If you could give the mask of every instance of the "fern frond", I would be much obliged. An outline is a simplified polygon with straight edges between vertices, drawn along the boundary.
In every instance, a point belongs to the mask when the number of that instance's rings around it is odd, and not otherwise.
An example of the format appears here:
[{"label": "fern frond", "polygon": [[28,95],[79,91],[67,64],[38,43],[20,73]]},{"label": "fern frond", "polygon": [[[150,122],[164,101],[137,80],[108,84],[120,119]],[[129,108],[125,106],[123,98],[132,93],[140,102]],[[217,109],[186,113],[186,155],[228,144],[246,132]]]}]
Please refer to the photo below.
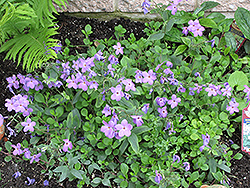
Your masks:
[{"label": "fern frond", "polygon": [[54,46],[59,42],[56,40],[49,38],[49,37],[57,33],[55,28],[41,28],[39,29],[31,29],[29,33],[27,34],[23,34],[16,36],[5,43],[0,47],[0,52],[7,51],[9,52],[6,55],[5,59],[13,59],[15,62],[17,58],[17,64],[19,65],[22,60],[23,66],[23,68],[25,68],[29,70],[34,70],[34,69],[39,67],[45,62],[52,58],[53,60],[56,56],[56,54],[52,49],[51,51],[50,47]]}]

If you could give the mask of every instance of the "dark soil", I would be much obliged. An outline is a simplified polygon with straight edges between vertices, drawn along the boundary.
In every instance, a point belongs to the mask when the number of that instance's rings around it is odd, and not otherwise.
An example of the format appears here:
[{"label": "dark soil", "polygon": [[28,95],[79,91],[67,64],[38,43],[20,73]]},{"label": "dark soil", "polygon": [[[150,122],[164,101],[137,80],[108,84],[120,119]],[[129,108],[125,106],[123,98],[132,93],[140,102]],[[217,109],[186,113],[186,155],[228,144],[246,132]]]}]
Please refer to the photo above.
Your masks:
[{"label": "dark soil", "polygon": [[[112,36],[115,38],[114,33],[114,27],[120,24],[127,30],[125,38],[129,37],[130,33],[134,33],[135,37],[138,39],[146,36],[143,30],[145,27],[144,23],[136,22],[122,18],[109,21],[100,21],[96,19],[82,18],[76,18],[62,14],[58,16],[59,35],[55,37],[61,40],[63,45],[65,45],[65,39],[68,38],[73,45],[83,45],[84,36],[81,31],[87,24],[91,24],[93,33],[90,36],[90,40],[109,38]],[[49,187],[53,188],[62,187],[68,188],[77,187],[77,181],[70,182],[66,180],[62,184],[57,183],[55,179],[51,179],[46,175],[41,175],[42,167],[36,164],[30,164],[29,161],[24,161],[20,159],[14,159],[9,162],[5,162],[4,159],[6,155],[2,152],[8,152],[4,149],[0,154],[0,176],[1,174],[0,183],[1,181],[0,187],[5,188],[11,188],[34,187],[34,188],[43,187],[44,180],[49,180]],[[243,158],[239,160],[232,159],[231,174],[228,175],[231,181],[230,183],[233,188],[246,188],[250,187],[250,156],[239,149],[234,152],[235,153],[239,152],[243,154]],[[6,87],[7,83],[6,78],[19,73],[25,74],[21,66],[16,67],[16,64],[8,60],[3,61],[4,57],[4,54],[0,54],[0,61],[1,59],[0,68],[0,114],[7,117],[9,113],[5,107],[5,99],[13,97],[12,95]],[[29,138],[29,136],[21,132],[16,137],[12,137],[8,139],[14,144],[22,142],[24,138]],[[240,146],[241,142],[241,133],[240,129],[235,127],[236,131],[231,139],[232,141]],[[33,178],[37,181],[34,184],[29,186],[24,183],[27,182],[27,177]],[[86,52],[87,49],[83,47],[76,47],[75,49],[80,53]],[[19,170],[22,175],[15,179],[12,175]],[[0,147],[4,148],[4,145],[4,141],[0,140]],[[8,133],[8,129],[5,136],[7,137]],[[14,128],[14,124],[9,126]]]}]

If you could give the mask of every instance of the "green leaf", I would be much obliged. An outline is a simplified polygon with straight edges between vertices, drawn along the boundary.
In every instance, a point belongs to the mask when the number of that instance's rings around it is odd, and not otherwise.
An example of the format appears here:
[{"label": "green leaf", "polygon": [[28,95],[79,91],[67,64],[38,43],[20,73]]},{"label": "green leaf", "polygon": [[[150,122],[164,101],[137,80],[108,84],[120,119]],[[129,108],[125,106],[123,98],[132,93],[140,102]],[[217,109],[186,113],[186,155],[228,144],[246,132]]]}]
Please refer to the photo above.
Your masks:
[{"label": "green leaf", "polygon": [[120,165],[120,167],[121,171],[126,178],[128,177],[128,172],[129,168],[127,164],[123,163]]},{"label": "green leaf", "polygon": [[212,28],[217,28],[218,27],[216,23],[214,23],[216,22],[211,19],[207,18],[202,18],[198,20],[200,21],[199,22],[202,26]]},{"label": "green leaf", "polygon": [[148,127],[149,126],[141,125],[143,126],[135,127],[132,131],[133,133],[137,135],[142,134],[142,133],[150,131],[152,128]]},{"label": "green leaf", "polygon": [[81,111],[81,115],[86,117],[88,114],[88,110],[85,108],[84,107]]},{"label": "green leaf", "polygon": [[97,98],[96,99],[95,107],[98,108],[100,108],[104,102],[102,99],[103,95],[99,94]]},{"label": "green leaf", "polygon": [[78,91],[74,97],[72,102],[73,104],[77,103],[83,90],[79,90],[81,91]]},{"label": "green leaf", "polygon": [[101,178],[97,177],[93,179],[92,182],[92,183],[97,184],[98,184],[103,180]]},{"label": "green leaf", "polygon": [[122,155],[125,151],[127,148],[129,144],[126,138],[124,141],[123,139],[123,142],[119,148],[120,152],[120,155]]},{"label": "green leaf", "polygon": [[103,178],[102,183],[104,186],[108,186],[111,187],[111,183],[109,179],[104,179]]},{"label": "green leaf", "polygon": [[12,145],[11,147],[12,143],[10,141],[6,141],[8,142],[5,142],[5,147],[8,152],[10,152],[12,149]]},{"label": "green leaf", "polygon": [[189,48],[191,44],[191,40],[187,37],[181,37],[181,39],[185,45],[187,45]]},{"label": "green leaf", "polygon": [[231,173],[231,169],[225,164],[225,161],[222,161],[224,162],[219,165],[220,164],[216,165],[221,169],[228,173]]},{"label": "green leaf", "polygon": [[148,39],[150,41],[159,40],[163,38],[164,36],[164,32],[163,34],[160,30],[160,32],[156,33],[150,35]]},{"label": "green leaf", "polygon": [[59,117],[63,115],[64,111],[64,110],[63,106],[58,106],[56,109],[56,117]]},{"label": "green leaf", "polygon": [[171,30],[175,22],[175,19],[173,18],[169,20],[165,26],[166,27],[162,30],[165,32],[167,32]]},{"label": "green leaf", "polygon": [[37,101],[39,103],[45,103],[45,101],[44,96],[40,93],[36,93],[34,97],[35,101]]},{"label": "green leaf", "polygon": [[218,4],[219,6],[219,3],[211,1],[207,1],[203,3],[202,3],[200,7],[196,8],[193,14],[199,15],[197,14],[202,11],[203,11],[216,7]]},{"label": "green leaf", "polygon": [[73,168],[70,170],[70,172],[71,174],[75,176],[75,177],[79,179],[83,179],[83,178],[79,171]]},{"label": "green leaf", "polygon": [[231,74],[228,80],[229,85],[233,88],[235,86],[237,86],[237,91],[242,90],[246,87],[243,86],[248,84],[248,79],[245,73],[241,71],[236,71],[232,74]]},{"label": "green leaf", "polygon": [[250,39],[250,13],[247,9],[240,7],[239,6],[234,15],[234,17],[238,26],[246,38]]},{"label": "green leaf", "polygon": [[185,45],[179,45],[176,50],[175,49],[174,55],[177,56],[183,53],[187,48],[187,46]]},{"label": "green leaf", "polygon": [[30,140],[30,142],[33,146],[34,145],[40,140],[40,137],[34,136],[36,137],[32,137]]},{"label": "green leaf", "polygon": [[139,149],[138,138],[136,135],[137,134],[132,133],[130,137],[128,137],[128,140],[132,148],[137,155],[139,153]]},{"label": "green leaf", "polygon": [[229,46],[230,46],[230,50],[235,51],[236,50],[236,46],[237,46],[236,40],[234,36],[231,32],[227,32],[226,34],[225,32],[225,37],[226,45]]},{"label": "green leaf", "polygon": [[120,183],[120,187],[122,188],[126,188],[128,186],[128,182],[127,181],[123,181]]},{"label": "green leaf", "polygon": [[219,118],[223,121],[229,120],[228,119],[228,114],[224,112],[222,112],[219,114]]},{"label": "green leaf", "polygon": [[196,171],[192,173],[190,177],[191,182],[192,182],[198,179],[199,177],[199,173],[200,172]]},{"label": "green leaf", "polygon": [[12,156],[7,156],[3,159],[7,162],[8,162],[12,160]]},{"label": "green leaf", "polygon": [[244,156],[240,153],[237,153],[233,158],[238,160],[242,158]]},{"label": "green leaf", "polygon": [[190,136],[192,140],[198,140],[200,137],[195,133],[194,133]]},{"label": "green leaf", "polygon": [[219,22],[222,20],[223,20],[227,17],[221,13],[216,12],[212,12],[212,13],[205,17],[208,18],[215,20],[214,21],[218,23]]}]

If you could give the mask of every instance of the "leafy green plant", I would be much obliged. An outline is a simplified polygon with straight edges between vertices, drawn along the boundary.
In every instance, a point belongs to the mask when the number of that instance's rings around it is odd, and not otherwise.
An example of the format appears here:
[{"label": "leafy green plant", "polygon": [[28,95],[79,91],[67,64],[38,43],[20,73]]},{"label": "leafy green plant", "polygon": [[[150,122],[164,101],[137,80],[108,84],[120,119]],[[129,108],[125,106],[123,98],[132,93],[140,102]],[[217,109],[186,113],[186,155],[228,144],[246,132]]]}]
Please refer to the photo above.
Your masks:
[{"label": "leafy green plant", "polygon": [[[231,35],[227,33],[233,20],[227,19],[220,13],[212,13],[205,17],[203,11],[218,5],[213,2],[204,2],[193,14],[182,11],[169,10],[171,5],[165,6],[156,5],[155,11],[163,15],[163,21],[146,23],[148,39],[142,38],[137,41],[132,33],[128,39],[122,39],[126,30],[120,25],[116,27],[115,32],[116,40],[112,39],[98,40],[99,45],[93,46],[88,36],[92,31],[88,24],[82,32],[86,38],[83,42],[89,47],[87,54],[69,55],[70,40],[66,41],[67,46],[62,49],[56,62],[48,62],[45,67],[45,72],[25,76],[19,75],[8,78],[9,88],[13,88],[24,95],[16,95],[5,103],[9,111],[16,110],[15,116],[8,118],[10,122],[18,118],[18,114],[23,114],[25,121],[21,120],[15,127],[18,131],[30,132],[32,138],[19,143],[6,142],[5,145],[8,155],[5,160],[10,161],[13,155],[21,155],[23,159],[37,162],[45,168],[42,172],[58,177],[59,181],[78,179],[78,187],[82,187],[86,184],[95,187],[102,184],[106,186],[163,188],[168,187],[188,187],[192,185],[199,187],[206,183],[221,183],[226,187],[231,171],[230,167],[232,158],[239,159],[243,156],[239,154],[234,155],[232,149],[240,148],[235,144],[228,145],[221,137],[231,137],[236,127],[241,120],[240,111],[246,106],[245,102],[250,99],[249,78],[249,57],[240,58],[230,46],[234,46],[235,42]],[[204,36],[205,29],[211,31]]]},{"label": "leafy green plant", "polygon": [[[51,0],[46,0],[42,1],[36,0],[4,1],[6,0],[0,2],[0,30],[1,34],[0,41],[1,46],[0,51],[1,52],[7,51],[6,59],[12,59],[18,63],[19,65],[22,59],[23,64],[23,68],[26,68],[28,70],[33,70],[36,68],[41,67],[42,64],[50,59],[55,59],[56,55],[55,51],[51,48],[57,46],[58,41],[50,37],[58,33],[56,31],[56,26],[53,21],[55,18],[52,13],[57,13]],[[54,1],[54,3],[60,6],[65,6],[66,1]]]}]

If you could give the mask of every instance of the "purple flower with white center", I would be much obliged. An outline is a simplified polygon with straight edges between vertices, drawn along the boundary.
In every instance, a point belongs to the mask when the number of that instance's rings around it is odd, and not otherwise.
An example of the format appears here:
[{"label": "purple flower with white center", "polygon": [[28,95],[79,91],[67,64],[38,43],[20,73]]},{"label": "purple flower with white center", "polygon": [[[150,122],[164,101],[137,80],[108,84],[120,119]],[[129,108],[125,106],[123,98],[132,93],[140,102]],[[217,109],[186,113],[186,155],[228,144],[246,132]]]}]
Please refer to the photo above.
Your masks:
[{"label": "purple flower with white center", "polygon": [[108,123],[103,120],[104,127],[103,125],[101,128],[101,133],[102,131],[105,135],[107,137],[111,139],[112,138],[115,136],[114,128],[115,124],[116,123],[112,121],[108,121],[110,122]]},{"label": "purple flower with white center", "polygon": [[239,107],[239,103],[236,102],[234,98],[232,98],[232,99],[229,103],[229,107],[228,104],[226,110],[229,111],[230,114],[233,114],[235,112],[239,112],[238,105]]},{"label": "purple flower with white center", "polygon": [[189,162],[184,162],[183,164],[183,168],[185,168],[185,171],[189,171],[190,170],[190,166]]},{"label": "purple flower with white center", "polygon": [[147,114],[149,107],[149,103],[148,103],[144,105],[141,110],[146,114]]},{"label": "purple flower with white center", "polygon": [[129,90],[136,91],[135,85],[132,81],[131,79],[125,79],[127,80],[123,80],[122,82],[125,86],[125,91],[131,91]]},{"label": "purple flower with white center", "polygon": [[230,106],[233,106],[238,107],[239,105],[240,104],[236,102],[235,98],[232,98],[230,102],[229,103]]},{"label": "purple flower with white center", "polygon": [[12,176],[14,176],[15,179],[21,176],[21,173],[19,171],[15,172]]},{"label": "purple flower with white center", "polygon": [[97,76],[97,72],[96,74],[93,70],[89,69],[89,71],[88,69],[89,73],[88,77],[91,78]]},{"label": "purple flower with white center", "polygon": [[78,60],[75,61],[74,59],[72,62],[73,63],[72,68],[77,69],[75,70],[79,70],[79,67],[80,61]]},{"label": "purple flower with white center", "polygon": [[89,84],[89,88],[92,89],[94,88],[96,91],[98,88],[99,84],[95,81],[91,81]]},{"label": "purple flower with white center", "polygon": [[124,92],[124,98],[127,100],[129,100],[131,96],[129,93]]},{"label": "purple flower with white center", "polygon": [[112,101],[113,100],[120,101],[121,99],[124,95],[124,93],[122,91],[122,86],[121,85],[117,85],[116,88],[112,87],[111,86],[111,91],[113,94],[111,96]]},{"label": "purple flower with white center", "polygon": [[112,112],[110,107],[107,103],[102,112],[107,118],[110,114],[111,115]]},{"label": "purple flower with white center", "polygon": [[171,100],[168,100],[168,104],[172,106],[171,107],[172,109],[178,105],[179,102],[180,104],[181,100],[181,99],[176,97],[175,93],[174,95],[173,93],[172,98]]},{"label": "purple flower with white center", "polygon": [[14,145],[10,145],[16,150],[13,151],[13,155],[20,155],[24,152],[21,150],[21,145],[19,142],[16,146]]},{"label": "purple flower with white center", "polygon": [[142,125],[144,123],[142,119],[142,115],[133,115],[131,116],[133,119],[133,121],[137,126],[138,127]]},{"label": "purple flower with white center", "polygon": [[26,148],[23,150],[24,156],[24,157],[28,159],[32,158],[31,155],[31,153],[28,148]]},{"label": "purple flower with white center", "polygon": [[35,87],[35,90],[38,91],[43,89],[44,87],[41,81],[38,81],[38,83]]},{"label": "purple flower with white center", "polygon": [[190,90],[189,95],[191,95],[191,96],[195,95],[194,90],[194,88],[190,87],[189,90]]},{"label": "purple flower with white center", "polygon": [[194,37],[201,36],[203,35],[203,31],[206,29],[202,26],[197,27],[193,32],[194,36]]},{"label": "purple flower with white center", "polygon": [[45,180],[43,184],[45,185],[43,186],[49,186],[49,181],[47,180]]},{"label": "purple flower with white center", "polygon": [[32,119],[28,118],[26,122],[22,122],[21,125],[25,127],[24,128],[23,131],[26,132],[29,130],[31,132],[35,131],[34,130],[34,126],[36,125],[36,122],[30,120]]},{"label": "purple flower with white center", "polygon": [[193,88],[194,92],[196,89],[198,94],[203,90],[204,89],[202,88],[206,86],[204,85],[199,86],[196,82],[195,85],[196,87]]},{"label": "purple flower with white center", "polygon": [[198,72],[197,71],[194,75],[197,77],[200,77],[200,73]]},{"label": "purple flower with white center", "polygon": [[175,15],[175,14],[177,11],[177,4],[171,3],[170,2],[170,6],[167,7],[167,10],[171,10],[171,14],[174,15]]},{"label": "purple flower with white center", "polygon": [[126,119],[125,119],[123,120],[122,120],[121,124],[119,124],[115,125],[115,127],[118,131],[119,129],[119,137],[127,136],[128,138],[131,134],[131,131],[133,127],[132,125],[128,123]]},{"label": "purple flower with white center", "polygon": [[193,32],[197,29],[196,28],[200,27],[200,24],[197,18],[195,21],[191,20],[187,23],[189,24],[188,29],[189,31]]},{"label": "purple flower with white center", "polygon": [[207,132],[206,135],[203,135],[202,133],[203,144],[200,148],[201,153],[205,147],[209,147],[210,148],[208,145],[208,144],[210,140],[210,136]]},{"label": "purple flower with white center", "polygon": [[36,179],[30,179],[28,176],[27,178],[29,183],[28,184],[25,182],[27,185],[31,185],[34,184],[35,180]]},{"label": "purple flower with white center", "polygon": [[156,177],[155,178],[155,182],[159,184],[162,179],[162,175],[160,173],[159,174],[157,170],[155,170]]},{"label": "purple flower with white center", "polygon": [[109,64],[107,68],[109,69],[107,73],[108,75],[110,73],[113,78],[114,76],[114,72],[112,72],[116,70],[113,68],[112,69],[112,64]]},{"label": "purple flower with white center", "polygon": [[159,116],[163,118],[166,118],[168,113],[166,109],[166,106],[162,108],[159,108],[157,109],[160,114]]},{"label": "purple flower with white center", "polygon": [[148,73],[144,71],[145,72],[142,72],[143,77],[144,75],[143,82],[144,83],[149,83],[151,86],[153,83],[155,79],[156,81],[156,77],[154,72],[152,71],[154,70],[149,70]]},{"label": "purple flower with white center", "polygon": [[74,75],[71,76],[71,80],[69,77],[66,81],[68,83],[67,86],[68,88],[72,88],[73,87],[75,89],[79,88],[78,87],[78,85],[77,85],[79,81],[78,82],[78,78],[77,80]]},{"label": "purple flower with white center", "polygon": [[173,78],[166,78],[171,82],[168,84],[173,85],[178,85],[179,83],[179,81],[177,79]]},{"label": "purple flower with white center", "polygon": [[84,73],[90,69],[92,67],[89,65],[89,61],[82,59],[80,59],[80,62],[79,67],[83,69],[82,70],[81,69],[82,73]]},{"label": "purple flower with white center", "polygon": [[186,91],[186,87],[185,89],[181,84],[180,86],[177,90],[177,92],[181,92],[184,93]]},{"label": "purple flower with white center", "polygon": [[173,67],[173,63],[169,61],[167,61],[166,64],[166,66],[172,68]]},{"label": "purple flower with white center", "polygon": [[213,39],[209,41],[205,41],[207,42],[211,42],[211,47],[213,48],[215,44],[215,39]]},{"label": "purple flower with white center", "polygon": [[98,61],[100,61],[104,59],[103,55],[102,57],[103,54],[100,49],[94,56],[94,58]]},{"label": "purple flower with white center", "polygon": [[162,76],[160,78],[160,83],[162,84],[169,81],[168,80],[168,79]]},{"label": "purple flower with white center", "polygon": [[157,106],[158,104],[161,108],[162,107],[166,104],[167,100],[167,98],[165,97],[159,98],[161,97],[157,97],[156,100]]},{"label": "purple flower with white center", "polygon": [[63,150],[64,152],[68,152],[68,149],[72,149],[73,147],[73,146],[70,140],[68,139],[63,139],[64,143],[65,142],[63,146]]},{"label": "purple flower with white center", "polygon": [[173,164],[176,160],[178,164],[180,161],[180,157],[178,155],[174,155],[173,158]]},{"label": "purple flower with white center", "polygon": [[116,66],[119,62],[118,61],[118,57],[117,59],[114,55],[110,55],[108,59],[108,62],[109,60],[111,64],[116,64]]},{"label": "purple flower with white center", "polygon": [[14,75],[11,77],[9,77],[5,80],[7,80],[9,84],[8,87],[10,87],[14,86],[15,89],[18,89],[19,87],[19,82],[16,80],[16,76]]},{"label": "purple flower with white center", "polygon": [[209,84],[209,87],[208,87],[204,90],[208,92],[208,96],[213,96],[211,95],[216,96],[217,94],[217,89],[215,85],[211,84]]},{"label": "purple flower with white center", "polygon": [[146,14],[148,13],[148,9],[146,8],[148,8],[152,5],[151,4],[149,0],[144,0],[142,4],[142,7],[145,15]]},{"label": "purple flower with white center", "polygon": [[23,112],[22,112],[24,117],[25,117],[29,116],[32,111],[33,113],[33,109],[31,108],[25,108]]},{"label": "purple flower with white center", "polygon": [[41,156],[41,153],[38,153],[38,154],[31,156],[30,159],[31,159],[30,164],[32,164],[34,160],[37,162],[41,159],[38,158]]},{"label": "purple flower with white center", "polygon": [[121,47],[120,41],[119,43],[118,41],[116,46],[115,44],[113,47],[116,51],[116,53],[115,51],[116,55],[121,54],[123,54],[123,48],[125,47]]},{"label": "purple flower with white center", "polygon": [[184,27],[181,29],[183,29],[182,33],[186,36],[188,35],[188,27]]}]

